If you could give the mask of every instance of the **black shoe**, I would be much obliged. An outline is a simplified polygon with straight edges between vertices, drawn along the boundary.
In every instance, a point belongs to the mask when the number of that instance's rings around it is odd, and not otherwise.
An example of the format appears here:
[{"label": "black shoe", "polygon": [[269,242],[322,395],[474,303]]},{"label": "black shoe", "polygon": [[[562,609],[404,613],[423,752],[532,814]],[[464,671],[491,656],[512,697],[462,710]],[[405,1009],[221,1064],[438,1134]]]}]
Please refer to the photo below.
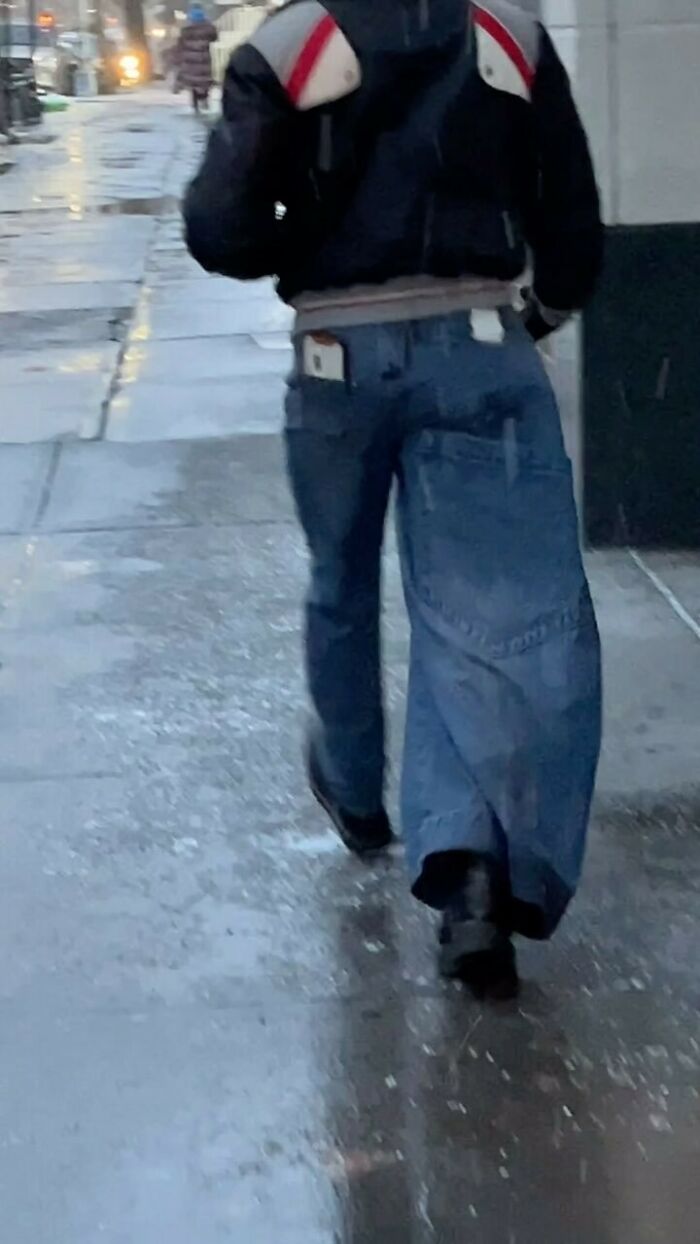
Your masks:
[{"label": "black shoe", "polygon": [[386,811],[382,808],[372,816],[362,817],[351,814],[335,803],[327,788],[313,749],[309,748],[307,755],[307,767],[311,792],[317,801],[329,816],[345,846],[352,852],[359,856],[367,856],[378,852],[389,846],[393,839],[392,829]]},{"label": "black shoe", "polygon": [[460,954],[452,948],[442,946],[440,953],[440,972],[446,979],[463,981],[478,1000],[508,1001],[518,997],[520,985],[514,946],[510,940],[505,939],[502,945],[482,951],[472,951]]},{"label": "black shoe", "polygon": [[465,917],[463,899],[459,899],[445,911],[440,932],[439,968],[445,978],[462,980],[479,999],[508,1000],[518,996],[519,986],[515,950],[509,935],[487,920]]}]

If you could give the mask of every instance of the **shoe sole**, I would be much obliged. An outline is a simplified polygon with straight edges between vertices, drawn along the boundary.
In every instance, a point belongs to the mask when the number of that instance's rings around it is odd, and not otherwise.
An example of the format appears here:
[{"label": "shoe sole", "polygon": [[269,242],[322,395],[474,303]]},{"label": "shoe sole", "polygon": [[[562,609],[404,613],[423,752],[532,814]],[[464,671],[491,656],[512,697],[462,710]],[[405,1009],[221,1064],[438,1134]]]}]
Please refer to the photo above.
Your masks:
[{"label": "shoe sole", "polygon": [[380,854],[389,847],[394,840],[394,836],[390,829],[385,839],[368,846],[362,843],[358,839],[348,836],[347,832],[334,807],[326,797],[314,780],[310,777],[309,782],[312,795],[330,819],[344,846],[353,854],[360,857],[370,857]]}]

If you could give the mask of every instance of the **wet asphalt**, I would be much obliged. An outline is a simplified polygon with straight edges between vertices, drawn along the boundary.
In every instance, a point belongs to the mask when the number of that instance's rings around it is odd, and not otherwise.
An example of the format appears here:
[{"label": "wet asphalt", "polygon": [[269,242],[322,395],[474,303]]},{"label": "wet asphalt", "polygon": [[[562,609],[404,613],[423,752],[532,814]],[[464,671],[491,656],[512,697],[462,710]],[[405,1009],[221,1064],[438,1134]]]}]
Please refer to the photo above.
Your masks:
[{"label": "wet asphalt", "polygon": [[[203,277],[185,254],[173,206],[203,137],[179,100],[157,93],[75,106],[51,122],[53,143],[21,152],[0,186],[0,1067],[0,1205],[7,1244],[431,1244],[697,1244],[700,1203],[700,845],[697,758],[700,751],[700,580],[694,556],[589,554],[606,655],[606,741],[584,888],[552,946],[522,946],[523,993],[517,1003],[489,1009],[436,977],[433,918],[408,897],[399,849],[369,866],[346,856],[306,791],[298,755],[304,703],[299,654],[305,556],[286,491],[278,436],[287,318],[266,284],[247,289]],[[394,757],[400,742],[407,636],[391,539],[386,566],[385,645]]]}]

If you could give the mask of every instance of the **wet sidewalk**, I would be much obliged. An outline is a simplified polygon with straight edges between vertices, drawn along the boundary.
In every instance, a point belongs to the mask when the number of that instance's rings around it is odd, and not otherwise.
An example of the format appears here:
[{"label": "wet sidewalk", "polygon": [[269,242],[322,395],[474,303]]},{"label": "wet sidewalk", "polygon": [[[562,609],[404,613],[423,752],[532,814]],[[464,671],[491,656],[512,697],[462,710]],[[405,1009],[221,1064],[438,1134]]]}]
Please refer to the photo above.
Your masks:
[{"label": "wet sidewalk", "polygon": [[[205,133],[176,98],[162,91],[101,101],[73,101],[69,114],[51,119],[54,141],[49,148],[20,148],[16,165],[0,185],[0,387],[13,397],[0,413],[0,442],[40,442],[62,438],[136,440],[225,435],[235,431],[269,431],[278,426],[283,375],[288,368],[287,311],[276,300],[269,281],[248,288],[206,276],[184,253],[178,206],[183,184],[201,149]],[[209,387],[206,404],[197,400],[203,382]]]},{"label": "wet sidewalk", "polygon": [[[303,1244],[696,1244],[700,1147],[700,848],[697,758],[700,753],[700,582],[693,558],[614,553],[589,558],[608,666],[606,744],[585,886],[555,944],[523,947],[524,996],[505,1011],[483,1009],[435,976],[432,918],[407,898],[400,852],[369,868],[347,858],[306,793],[298,759],[304,699],[298,654],[305,557],[286,492],[278,436],[286,319],[267,286],[243,288],[203,277],[185,255],[172,205],[202,138],[178,101],[156,94],[76,107],[54,144],[3,178],[0,207],[0,702],[0,937],[0,1200],[7,1244]],[[388,551],[385,634],[395,750],[400,738],[407,636],[396,567]],[[37,189],[37,173],[61,151],[50,180]]]}]

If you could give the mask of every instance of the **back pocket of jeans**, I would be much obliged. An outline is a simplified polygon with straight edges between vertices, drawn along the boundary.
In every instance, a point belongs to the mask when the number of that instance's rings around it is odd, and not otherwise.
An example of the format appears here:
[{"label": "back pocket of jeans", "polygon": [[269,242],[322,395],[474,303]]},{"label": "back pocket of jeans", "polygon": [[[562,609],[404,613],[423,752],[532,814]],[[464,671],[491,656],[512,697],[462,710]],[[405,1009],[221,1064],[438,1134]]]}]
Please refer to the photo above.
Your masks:
[{"label": "back pocket of jeans", "polygon": [[543,641],[552,630],[576,625],[582,608],[588,608],[588,595],[580,553],[570,465],[565,457],[554,465],[539,461],[532,449],[474,438],[460,432],[428,431],[414,438],[405,448],[400,503],[400,520],[410,591],[457,629],[468,644],[496,656],[523,650]]}]

